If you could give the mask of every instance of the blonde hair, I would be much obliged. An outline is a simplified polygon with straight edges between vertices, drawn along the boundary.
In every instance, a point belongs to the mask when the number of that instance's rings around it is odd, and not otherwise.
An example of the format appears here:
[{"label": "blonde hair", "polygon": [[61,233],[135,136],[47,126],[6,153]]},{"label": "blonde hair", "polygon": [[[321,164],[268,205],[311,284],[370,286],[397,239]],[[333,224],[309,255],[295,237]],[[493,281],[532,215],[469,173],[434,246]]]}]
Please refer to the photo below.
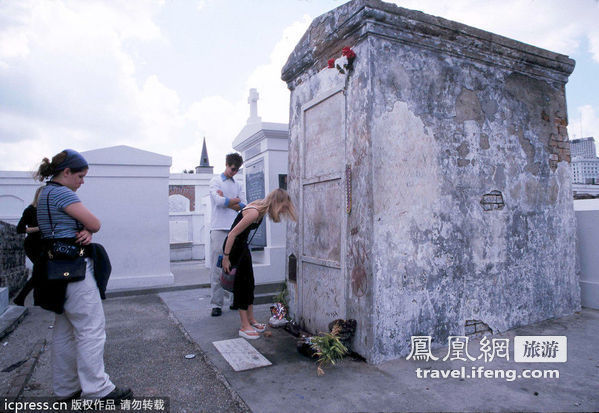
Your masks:
[{"label": "blonde hair", "polygon": [[40,194],[42,189],[45,187],[43,186],[39,186],[34,195],[33,201],[32,201],[31,205],[37,208]]},{"label": "blonde hair", "polygon": [[256,206],[261,216],[267,213],[269,215],[273,222],[280,222],[282,216],[286,217],[291,220],[295,221],[297,220],[295,208],[288,193],[284,190],[279,188],[272,191],[262,200],[255,202]]}]

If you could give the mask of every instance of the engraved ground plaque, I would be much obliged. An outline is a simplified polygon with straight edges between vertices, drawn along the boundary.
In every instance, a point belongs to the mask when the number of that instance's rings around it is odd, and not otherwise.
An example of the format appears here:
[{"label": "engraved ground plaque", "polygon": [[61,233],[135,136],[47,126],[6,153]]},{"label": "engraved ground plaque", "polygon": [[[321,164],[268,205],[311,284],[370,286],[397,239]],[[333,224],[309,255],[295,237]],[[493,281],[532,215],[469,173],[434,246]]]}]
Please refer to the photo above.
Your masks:
[{"label": "engraved ground plaque", "polygon": [[235,371],[242,371],[267,366],[273,364],[260,353],[248,342],[243,338],[238,338],[236,339],[232,339],[213,342],[213,344],[216,348]]}]

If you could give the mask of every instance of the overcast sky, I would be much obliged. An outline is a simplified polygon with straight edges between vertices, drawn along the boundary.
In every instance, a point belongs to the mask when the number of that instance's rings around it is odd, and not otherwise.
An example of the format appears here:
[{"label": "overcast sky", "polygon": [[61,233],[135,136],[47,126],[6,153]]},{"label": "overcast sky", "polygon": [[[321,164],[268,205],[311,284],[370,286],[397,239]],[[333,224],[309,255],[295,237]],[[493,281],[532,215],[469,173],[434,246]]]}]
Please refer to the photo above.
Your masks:
[{"label": "overcast sky", "polygon": [[[0,0],[0,170],[33,170],[44,156],[51,156],[67,147],[82,151],[123,144],[173,157],[172,173],[192,168],[199,164],[202,138],[206,137],[211,164],[219,171],[224,164],[224,156],[249,116],[248,89],[254,87],[260,92],[258,111],[264,122],[287,122],[289,92],[280,77],[281,68],[313,18],[346,2],[341,0],[55,0]],[[454,20],[569,56],[578,62],[567,86],[570,137],[592,136],[599,139],[599,1],[595,0],[397,0],[400,6]]]}]

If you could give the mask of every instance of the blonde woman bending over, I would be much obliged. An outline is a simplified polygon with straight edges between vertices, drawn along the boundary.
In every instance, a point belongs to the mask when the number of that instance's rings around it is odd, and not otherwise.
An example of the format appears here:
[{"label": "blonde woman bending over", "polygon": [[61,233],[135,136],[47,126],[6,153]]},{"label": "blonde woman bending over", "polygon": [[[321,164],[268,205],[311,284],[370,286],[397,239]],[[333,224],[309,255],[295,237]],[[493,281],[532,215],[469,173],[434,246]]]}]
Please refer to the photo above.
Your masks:
[{"label": "blonde woman bending over", "polygon": [[231,229],[223,245],[223,268],[228,274],[233,266],[237,267],[233,292],[234,296],[233,305],[239,309],[241,325],[239,335],[247,339],[258,339],[261,333],[265,331],[267,326],[256,321],[253,312],[254,290],[254,277],[250,250],[247,241],[250,231],[258,228],[264,216],[268,214],[273,222],[280,222],[283,217],[296,221],[296,215],[294,206],[287,192],[282,189],[274,189],[265,199],[253,201],[240,211],[232,224]]}]

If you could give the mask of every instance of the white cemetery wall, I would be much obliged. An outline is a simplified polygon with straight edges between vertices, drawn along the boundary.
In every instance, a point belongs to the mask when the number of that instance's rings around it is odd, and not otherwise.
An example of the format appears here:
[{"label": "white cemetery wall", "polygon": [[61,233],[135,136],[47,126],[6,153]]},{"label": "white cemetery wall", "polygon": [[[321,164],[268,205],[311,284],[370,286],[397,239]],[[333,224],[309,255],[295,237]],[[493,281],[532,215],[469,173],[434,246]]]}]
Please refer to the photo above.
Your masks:
[{"label": "white cemetery wall", "polygon": [[[169,262],[168,183],[170,158],[126,146],[119,146],[83,152],[91,166],[83,186],[76,192],[81,200],[102,222],[102,230],[93,236],[93,241],[103,244],[109,254],[113,269],[108,289],[150,286],[173,283]],[[0,171],[0,219],[16,225],[25,207],[31,203],[36,189],[43,184],[33,179],[33,173],[29,171]]]},{"label": "white cemetery wall", "polygon": [[590,199],[588,200],[575,200],[574,205],[577,227],[577,247],[578,269],[580,273],[581,305],[590,308],[599,309],[599,254],[597,254],[597,247],[599,244],[599,199]]},{"label": "white cemetery wall", "polygon": [[188,174],[170,174],[169,187],[169,213],[171,261],[194,260],[205,259],[205,235],[204,216],[206,212],[201,202],[202,198],[208,194],[210,178],[214,175],[202,173]]},{"label": "white cemetery wall", "polygon": [[204,248],[204,252],[205,268],[211,268],[210,243],[210,232],[211,212],[210,195],[206,194],[200,200],[201,205],[204,212],[203,219],[203,224],[204,232],[203,230]]},{"label": "white cemetery wall", "polygon": [[92,239],[104,245],[110,257],[112,265],[112,273],[108,286],[108,290],[127,288],[139,288],[170,284],[175,280],[170,270],[169,237],[169,211],[168,194],[170,157],[157,154],[125,146],[116,146],[81,153],[89,161],[90,168],[84,184],[78,192],[83,202],[102,222],[101,230]]},{"label": "white cemetery wall", "polygon": [[38,187],[44,184],[34,180],[32,171],[0,171],[0,220],[16,225],[22,215],[23,210],[32,203],[35,192]]}]

